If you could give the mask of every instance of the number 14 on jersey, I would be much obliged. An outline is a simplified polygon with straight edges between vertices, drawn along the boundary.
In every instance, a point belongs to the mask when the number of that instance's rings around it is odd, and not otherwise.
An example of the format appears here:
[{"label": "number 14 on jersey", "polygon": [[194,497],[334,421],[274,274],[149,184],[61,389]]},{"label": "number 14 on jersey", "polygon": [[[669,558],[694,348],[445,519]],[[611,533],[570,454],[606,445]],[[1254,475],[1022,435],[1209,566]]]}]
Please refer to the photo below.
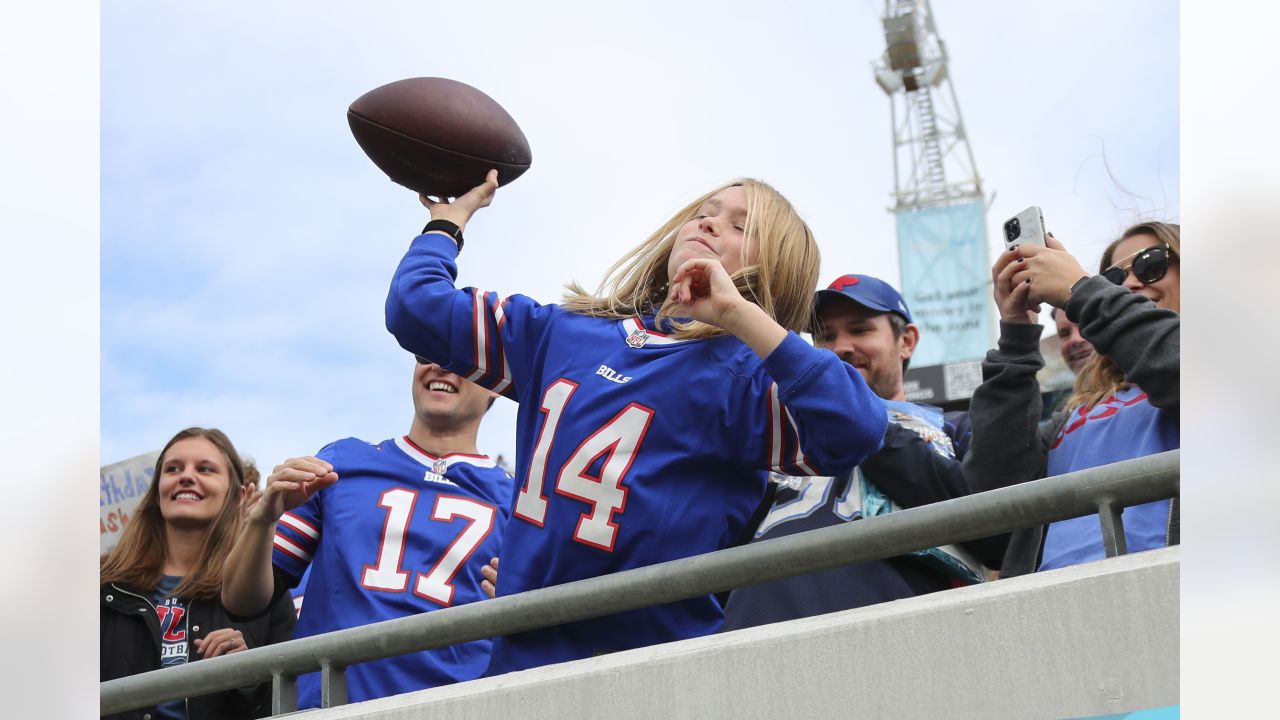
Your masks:
[{"label": "number 14 on jersey", "polygon": [[[632,401],[606,423],[583,439],[561,467],[555,479],[554,492],[589,505],[589,510],[580,515],[572,537],[575,541],[607,551],[613,551],[617,537],[618,525],[616,521],[625,510],[628,491],[623,482],[637,455],[654,415],[653,410]],[[541,411],[545,418],[531,460],[527,481],[517,495],[514,515],[540,527],[544,527],[548,501],[544,488],[548,459],[570,399],[579,386],[570,380],[561,379],[547,387],[541,403]],[[599,461],[597,475],[589,474]]]}]

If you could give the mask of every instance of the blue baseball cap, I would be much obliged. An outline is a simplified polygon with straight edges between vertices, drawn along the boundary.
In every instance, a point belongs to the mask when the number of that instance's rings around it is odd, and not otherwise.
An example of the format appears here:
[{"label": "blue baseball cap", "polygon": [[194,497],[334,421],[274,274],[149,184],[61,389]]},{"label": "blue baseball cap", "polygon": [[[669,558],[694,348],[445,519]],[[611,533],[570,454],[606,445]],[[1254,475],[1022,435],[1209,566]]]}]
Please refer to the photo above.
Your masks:
[{"label": "blue baseball cap", "polygon": [[909,323],[913,322],[911,314],[903,298],[897,290],[884,281],[870,275],[847,274],[836,279],[826,289],[817,291],[815,298],[815,313],[819,311],[825,302],[837,297],[844,297],[872,310],[896,313],[902,317]]}]

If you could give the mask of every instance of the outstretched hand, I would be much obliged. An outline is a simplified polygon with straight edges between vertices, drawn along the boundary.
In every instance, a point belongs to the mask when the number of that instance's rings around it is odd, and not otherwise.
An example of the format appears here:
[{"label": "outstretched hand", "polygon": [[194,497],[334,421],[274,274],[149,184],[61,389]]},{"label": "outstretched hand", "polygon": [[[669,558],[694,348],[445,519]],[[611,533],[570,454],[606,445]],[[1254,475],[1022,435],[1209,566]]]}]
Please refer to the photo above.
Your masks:
[{"label": "outstretched hand", "polygon": [[475,212],[491,203],[498,188],[498,174],[496,169],[492,169],[486,175],[485,181],[464,194],[454,199],[442,198],[421,194],[418,199],[429,210],[433,220],[447,220],[463,228]]},{"label": "outstretched hand", "polygon": [[291,458],[274,468],[268,479],[261,498],[251,509],[249,517],[260,521],[275,522],[288,510],[300,506],[316,493],[338,481],[338,476],[328,462],[311,456]]},{"label": "outstretched hand", "polygon": [[734,312],[750,304],[742,296],[718,259],[704,258],[690,258],[680,265],[670,283],[670,299],[684,307],[683,314],[693,319],[734,332],[730,326]]}]

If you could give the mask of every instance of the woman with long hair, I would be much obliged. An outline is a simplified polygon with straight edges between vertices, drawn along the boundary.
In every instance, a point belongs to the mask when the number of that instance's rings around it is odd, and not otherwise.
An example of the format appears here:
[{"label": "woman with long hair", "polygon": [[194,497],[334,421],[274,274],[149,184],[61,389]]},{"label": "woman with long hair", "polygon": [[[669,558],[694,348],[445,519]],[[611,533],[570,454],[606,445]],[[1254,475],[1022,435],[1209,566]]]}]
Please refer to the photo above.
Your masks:
[{"label": "woman with long hair", "polygon": [[[1179,447],[1180,371],[1180,228],[1177,224],[1144,221],[1125,230],[1103,253],[1098,276],[1087,273],[1056,239],[1049,237],[1046,247],[1024,245],[1002,254],[993,267],[995,297],[1001,316],[999,343],[983,363],[984,381],[970,401],[973,441],[965,462],[966,476],[976,492],[1158,453]],[[1043,329],[1037,322],[1040,302],[1061,308],[1096,352],[1081,370],[1062,411],[1040,425],[1040,396],[1035,374],[1044,363],[1037,346]],[[1071,565],[1105,557],[1100,528],[1092,515],[1013,533],[1001,571],[1003,577]],[[1179,543],[1178,500],[1173,498],[1124,509],[1124,526],[1128,549],[1135,552]]]},{"label": "woman with long hair", "polygon": [[[595,294],[572,284],[562,305],[542,305],[520,294],[507,297],[454,285],[463,227],[475,211],[489,204],[497,188],[495,172],[483,184],[451,203],[422,198],[433,219],[415,240],[396,272],[386,306],[387,326],[404,348],[518,401],[516,500],[503,538],[500,596],[708,552],[737,543],[764,494],[768,469],[795,475],[832,475],[846,472],[879,447],[887,426],[883,407],[855,369],[796,335],[810,325],[820,255],[811,232],[787,200],[764,182],[742,178],[695,198],[613,266]],[[495,639],[489,675],[716,632],[724,618],[720,605],[708,596]]]},{"label": "woman with long hair", "polygon": [[[282,592],[261,615],[242,618],[230,615],[220,602],[223,566],[240,529],[243,499],[252,494],[244,485],[244,465],[230,440],[220,430],[192,427],[179,432],[163,448],[151,482],[115,547],[100,560],[100,680],[105,681],[290,639],[295,618],[290,596]],[[252,718],[269,714],[269,688],[265,685],[170,702],[119,714],[114,718]]]}]

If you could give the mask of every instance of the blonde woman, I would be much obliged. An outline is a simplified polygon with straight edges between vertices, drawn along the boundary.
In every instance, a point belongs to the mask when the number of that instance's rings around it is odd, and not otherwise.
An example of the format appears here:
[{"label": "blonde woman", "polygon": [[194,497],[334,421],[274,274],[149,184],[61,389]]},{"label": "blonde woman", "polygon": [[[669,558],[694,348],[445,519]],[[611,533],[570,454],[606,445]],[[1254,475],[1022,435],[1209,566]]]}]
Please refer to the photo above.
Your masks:
[{"label": "blonde woman", "polygon": [[[222,605],[220,598],[224,563],[239,531],[245,487],[243,463],[227,436],[218,429],[190,428],[177,433],[163,448],[151,483],[116,546],[100,560],[100,680],[104,681],[289,640],[296,619],[288,592],[277,595],[263,612],[251,617],[234,617]],[[117,718],[229,719],[261,717],[270,713],[269,684],[175,701],[111,716]]]},{"label": "blonde woman", "polygon": [[[846,472],[879,447],[887,426],[883,408],[854,368],[804,342],[795,332],[808,327],[820,256],[811,233],[787,200],[764,182],[746,179],[726,184],[694,200],[613,266],[595,295],[574,285],[561,305],[541,305],[528,297],[454,288],[462,228],[476,210],[489,204],[497,189],[496,174],[451,204],[422,198],[434,218],[413,242],[395,275],[386,306],[387,326],[404,348],[518,401],[516,499],[504,536],[499,596],[708,552],[736,543],[764,494],[767,470],[827,476]],[[715,632],[724,615],[712,596],[496,639],[489,675]]]},{"label": "blonde woman", "polygon": [[[972,444],[965,462],[966,477],[976,491],[1089,468],[1179,448],[1180,228],[1175,223],[1147,222],[1130,227],[1104,250],[1098,275],[1090,276],[1056,239],[1049,238],[1047,247],[1022,246],[1001,256],[992,268],[996,299],[1002,317],[998,348],[989,352],[983,366],[984,380],[971,401]],[[1040,396],[1034,373],[1044,364],[1037,347],[1042,328],[1036,323],[1039,302],[1061,308],[1096,352],[1079,373],[1072,394],[1051,422],[1039,427]],[[1013,533],[1001,571],[1005,577],[1086,562],[1105,557],[1097,518],[1086,516]],[[1137,551],[1175,544],[1180,540],[1177,498],[1127,508],[1123,515],[1128,550]]]}]

